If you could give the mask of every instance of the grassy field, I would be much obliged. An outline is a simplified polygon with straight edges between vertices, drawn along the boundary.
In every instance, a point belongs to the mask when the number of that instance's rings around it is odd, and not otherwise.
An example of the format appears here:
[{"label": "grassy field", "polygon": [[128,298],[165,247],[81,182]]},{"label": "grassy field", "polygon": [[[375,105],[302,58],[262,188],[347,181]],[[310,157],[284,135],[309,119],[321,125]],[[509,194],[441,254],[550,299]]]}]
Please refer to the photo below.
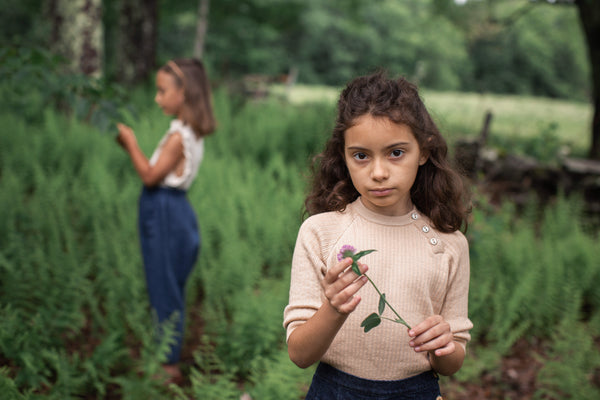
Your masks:
[{"label": "grassy field", "polygon": [[[461,137],[478,135],[483,124],[485,114],[489,111],[493,114],[490,133],[490,137],[515,138],[533,138],[543,133],[551,133],[567,146],[571,147],[575,154],[584,154],[590,143],[592,108],[591,104],[535,97],[453,92],[439,92],[423,90],[421,95],[430,112],[442,131],[452,140]],[[298,104],[319,101],[335,103],[340,89],[321,86],[309,86],[297,85],[290,89],[280,86],[273,87],[273,93],[286,97],[290,102]]]},{"label": "grassy field", "polygon": [[[241,101],[220,90],[214,94],[219,130],[206,141],[206,158],[188,195],[198,214],[203,237],[202,254],[188,284],[189,317],[183,356],[185,386],[168,389],[152,378],[166,352],[165,344],[154,342],[136,230],[136,206],[141,184],[129,161],[111,135],[47,107],[34,123],[18,113],[0,113],[0,290],[0,393],[5,400],[125,399],[238,400],[244,391],[257,400],[299,400],[310,382],[312,369],[300,370],[288,360],[281,314],[287,301],[291,254],[302,218],[301,209],[310,157],[319,151],[333,124],[336,89],[297,87],[292,94],[292,102],[281,101],[281,95],[267,100]],[[596,284],[600,278],[598,232],[581,219],[581,205],[577,198],[555,199],[542,214],[536,204],[518,215],[512,205],[490,206],[483,196],[476,195],[473,218],[468,234],[471,252],[470,316],[475,326],[465,365],[457,376],[441,380],[443,389],[479,385],[484,377],[492,375],[496,392],[507,398],[512,386],[501,373],[503,360],[520,342],[541,349],[535,360],[541,365],[529,391],[540,399],[596,399],[600,394],[594,371],[600,371],[600,296]],[[464,103],[456,100],[459,94],[425,93],[425,102],[436,107],[434,114],[453,137],[478,133],[484,109],[476,95],[464,95]],[[134,96],[138,118],[130,122],[146,155],[150,153],[168,125],[168,120],[143,92]],[[548,112],[561,126],[589,109],[585,105],[564,103]],[[541,110],[557,103],[527,99],[515,111],[514,119],[522,118],[526,106],[543,121]],[[472,120],[458,117],[457,103],[473,105],[461,114],[473,115]],[[506,114],[519,98],[497,97],[506,100]],[[522,134],[535,136],[540,130],[534,123]],[[509,128],[493,135],[512,135]]]}]

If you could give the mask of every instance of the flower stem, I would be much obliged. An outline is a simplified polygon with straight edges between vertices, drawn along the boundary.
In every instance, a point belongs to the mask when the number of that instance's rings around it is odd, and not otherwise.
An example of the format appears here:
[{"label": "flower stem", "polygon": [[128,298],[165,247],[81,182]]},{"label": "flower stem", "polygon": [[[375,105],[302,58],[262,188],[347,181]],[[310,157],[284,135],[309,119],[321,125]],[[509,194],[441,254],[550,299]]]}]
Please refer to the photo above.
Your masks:
[{"label": "flower stem", "polygon": [[[367,277],[368,280],[379,294],[380,298],[383,297],[384,300],[387,305],[393,312],[397,317],[397,320],[393,320],[394,322],[398,322],[404,325],[408,328],[411,329],[411,328],[398,313],[387,300],[375,284],[371,279],[366,273],[362,274]],[[382,317],[383,318],[390,320],[392,320],[388,318]]]}]

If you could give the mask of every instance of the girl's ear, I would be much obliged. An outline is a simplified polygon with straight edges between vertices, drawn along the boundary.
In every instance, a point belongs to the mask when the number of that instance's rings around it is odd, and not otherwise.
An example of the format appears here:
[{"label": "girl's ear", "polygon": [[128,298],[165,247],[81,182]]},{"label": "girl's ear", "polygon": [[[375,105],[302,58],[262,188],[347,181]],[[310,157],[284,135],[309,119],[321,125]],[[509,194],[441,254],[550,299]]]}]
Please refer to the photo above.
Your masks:
[{"label": "girl's ear", "polygon": [[[424,165],[427,161],[429,157],[429,151],[425,151],[421,150],[421,152],[419,160],[419,164],[420,166]],[[432,140],[433,139],[431,136],[427,138],[428,145]],[[428,147],[429,149],[429,146]]]}]

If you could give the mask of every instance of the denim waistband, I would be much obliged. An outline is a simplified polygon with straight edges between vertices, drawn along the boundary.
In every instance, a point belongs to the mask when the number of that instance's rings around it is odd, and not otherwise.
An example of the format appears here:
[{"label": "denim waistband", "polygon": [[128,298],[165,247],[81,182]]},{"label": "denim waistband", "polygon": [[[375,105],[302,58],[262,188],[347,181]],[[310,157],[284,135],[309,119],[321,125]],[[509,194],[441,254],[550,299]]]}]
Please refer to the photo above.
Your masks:
[{"label": "denim waistband", "polygon": [[408,391],[419,391],[431,389],[433,387],[438,387],[438,376],[434,371],[430,370],[409,378],[399,380],[385,381],[364,379],[341,371],[325,363],[320,362],[314,375],[321,377],[320,378],[353,390],[364,390],[368,387],[368,392],[373,394],[380,395],[391,393],[400,393]]},{"label": "denim waistband", "polygon": [[163,186],[157,186],[149,187],[144,185],[143,188],[142,193],[150,194],[165,193],[170,193],[178,195],[186,195],[187,191],[185,190],[171,187]]}]

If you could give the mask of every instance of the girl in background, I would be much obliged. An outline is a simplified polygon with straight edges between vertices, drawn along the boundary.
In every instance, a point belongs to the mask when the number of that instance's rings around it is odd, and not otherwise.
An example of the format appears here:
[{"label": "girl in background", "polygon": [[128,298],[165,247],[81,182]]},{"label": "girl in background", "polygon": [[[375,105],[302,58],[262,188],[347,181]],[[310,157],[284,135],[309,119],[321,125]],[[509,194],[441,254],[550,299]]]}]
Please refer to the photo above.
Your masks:
[{"label": "girl in background", "polygon": [[192,268],[198,258],[201,240],[195,213],[188,201],[186,194],[196,176],[204,151],[204,138],[215,130],[216,122],[213,114],[209,82],[203,64],[193,58],[168,61],[157,73],[156,80],[157,91],[155,100],[165,114],[175,117],[149,161],[140,149],[132,128],[118,123],[118,142],[130,156],[134,167],[142,181],[143,187],[139,202],[138,224],[145,274],[151,307],[157,316],[159,325],[174,317],[176,337],[163,368],[169,377],[168,381],[178,383],[182,378],[178,363],[184,337],[185,297],[185,285]]},{"label": "girl in background", "polygon": [[[317,166],[310,192],[304,204],[310,217],[300,227],[293,258],[289,302],[283,313],[289,356],[294,363],[303,368],[319,363],[306,399],[441,399],[437,374],[451,375],[461,367],[472,324],[468,318],[469,255],[467,240],[459,229],[466,226],[469,211],[467,191],[460,176],[452,170],[447,159],[447,145],[423,104],[415,86],[403,79],[388,79],[382,72],[352,80],[340,95],[336,125]],[[362,289],[368,279],[351,271],[352,258],[338,257],[345,246],[353,246],[358,250],[377,249],[363,258],[367,264],[359,264],[361,273],[366,272],[411,327],[405,332],[399,324],[385,322],[365,334],[360,322],[378,308],[379,294],[372,288]]]}]

